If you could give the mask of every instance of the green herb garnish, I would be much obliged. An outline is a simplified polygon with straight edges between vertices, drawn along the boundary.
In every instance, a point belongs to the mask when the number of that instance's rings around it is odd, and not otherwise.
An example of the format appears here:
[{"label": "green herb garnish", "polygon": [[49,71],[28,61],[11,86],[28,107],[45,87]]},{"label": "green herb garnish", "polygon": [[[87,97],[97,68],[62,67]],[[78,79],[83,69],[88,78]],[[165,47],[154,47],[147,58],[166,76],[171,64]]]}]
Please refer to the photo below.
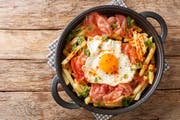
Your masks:
[{"label": "green herb garnish", "polygon": [[124,74],[124,79],[127,79],[128,78],[128,74]]},{"label": "green herb garnish", "polygon": [[142,68],[142,64],[139,62],[136,63],[136,68],[138,69]]},{"label": "green herb garnish", "polygon": [[152,72],[153,72],[153,69],[150,69],[147,71]]},{"label": "green herb garnish", "polygon": [[127,24],[128,28],[130,28],[132,24],[131,21],[131,17],[129,16],[127,16],[126,21],[127,19]]},{"label": "green herb garnish", "polygon": [[98,78],[96,76],[94,82],[98,82]]},{"label": "green herb garnish", "polygon": [[103,106],[101,102],[98,102],[97,105],[97,107],[102,107]]},{"label": "green herb garnish", "polygon": [[73,44],[72,47],[72,51],[73,51],[77,48],[77,44]]},{"label": "green herb garnish", "polygon": [[126,107],[132,104],[133,100],[132,98],[123,98],[122,101],[122,106],[125,107]]},{"label": "green herb garnish", "polygon": [[84,86],[83,91],[81,94],[82,97],[84,97],[88,96],[89,92],[89,90],[90,90],[88,86]]},{"label": "green herb garnish", "polygon": [[148,39],[148,40],[144,42],[146,46],[151,48],[152,46],[153,48],[153,43],[151,39]]},{"label": "green herb garnish", "polygon": [[82,37],[80,35],[77,39],[78,45],[81,45],[82,41]]},{"label": "green herb garnish", "polygon": [[87,28],[89,31],[92,30],[92,26],[90,25],[88,25]]},{"label": "green herb garnish", "polygon": [[112,26],[111,27],[114,29],[118,26],[116,25],[118,24],[114,23],[110,25]]},{"label": "green herb garnish", "polygon": [[136,68],[131,68],[131,71],[136,71]]},{"label": "green herb garnish", "polygon": [[95,77],[94,82],[98,82],[98,80],[102,79],[98,76],[99,77]]},{"label": "green herb garnish", "polygon": [[87,49],[84,51],[85,55],[89,57],[90,55],[90,51]]},{"label": "green herb garnish", "polygon": [[109,36],[103,36],[102,39],[105,43],[106,42],[109,40],[108,37]]},{"label": "green herb garnish", "polygon": [[103,47],[99,46],[98,45],[98,49],[101,49]]},{"label": "green herb garnish", "polygon": [[83,30],[79,28],[80,29],[75,30],[75,34],[77,34],[81,32]]}]

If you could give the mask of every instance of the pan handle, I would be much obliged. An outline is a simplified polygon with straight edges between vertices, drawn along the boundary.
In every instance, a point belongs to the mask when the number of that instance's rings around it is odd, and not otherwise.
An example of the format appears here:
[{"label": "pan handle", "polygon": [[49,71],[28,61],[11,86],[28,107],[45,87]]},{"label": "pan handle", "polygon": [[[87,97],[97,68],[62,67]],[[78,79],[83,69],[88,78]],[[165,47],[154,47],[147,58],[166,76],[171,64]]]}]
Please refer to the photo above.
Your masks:
[{"label": "pan handle", "polygon": [[154,19],[160,24],[161,30],[161,35],[160,35],[162,42],[165,42],[167,36],[167,32],[168,32],[166,23],[162,17],[156,13],[155,12],[145,11],[146,12],[141,12],[140,14],[147,19],[149,17]]},{"label": "pan handle", "polygon": [[56,75],[53,79],[52,84],[52,95],[54,99],[56,102],[57,103],[61,106],[69,109],[75,109],[80,107],[76,104],[74,103],[69,103],[63,100],[58,93],[57,86],[59,82],[59,79]]}]

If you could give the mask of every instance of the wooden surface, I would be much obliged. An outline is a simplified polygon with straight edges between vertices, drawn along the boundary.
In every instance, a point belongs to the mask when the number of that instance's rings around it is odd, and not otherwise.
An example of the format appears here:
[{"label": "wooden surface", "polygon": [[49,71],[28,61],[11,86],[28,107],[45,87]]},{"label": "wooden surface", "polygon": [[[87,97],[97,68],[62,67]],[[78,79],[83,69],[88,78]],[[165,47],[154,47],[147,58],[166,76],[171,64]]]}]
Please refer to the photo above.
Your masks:
[{"label": "wooden surface", "polygon": [[[50,91],[51,84],[51,80],[55,74],[47,64],[47,54],[49,53],[47,46],[56,38],[61,34],[64,27],[70,20],[84,10],[97,5],[109,4],[110,0],[38,0],[34,1],[26,0],[13,0],[9,1],[5,0],[0,0],[0,76],[0,120],[79,120],[93,120],[94,118],[91,113],[83,109],[71,110],[58,106],[52,98]],[[147,11],[154,11],[161,15],[167,23],[168,27],[168,34],[166,43],[164,45],[166,58],[169,60],[170,70],[165,73],[159,86],[155,93],[147,102],[131,112],[126,113],[113,117],[112,120],[180,120],[180,49],[180,0],[125,0],[128,7],[138,12]],[[60,94],[66,99],[70,100],[62,89],[59,87]],[[152,21],[154,26],[159,29],[158,23]]]}]

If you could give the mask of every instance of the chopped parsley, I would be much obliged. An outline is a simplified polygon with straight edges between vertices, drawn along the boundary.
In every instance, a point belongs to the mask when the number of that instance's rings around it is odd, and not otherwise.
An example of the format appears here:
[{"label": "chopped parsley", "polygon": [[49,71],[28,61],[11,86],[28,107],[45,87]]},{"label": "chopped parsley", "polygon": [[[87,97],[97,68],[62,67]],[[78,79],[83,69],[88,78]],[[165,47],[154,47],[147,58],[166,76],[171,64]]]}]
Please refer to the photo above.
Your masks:
[{"label": "chopped parsley", "polygon": [[146,46],[151,48],[152,46],[153,48],[153,43],[151,39],[148,39],[148,40],[144,42]]},{"label": "chopped parsley", "polygon": [[116,25],[118,24],[114,23],[110,25],[112,26],[111,27],[114,29],[118,26]]},{"label": "chopped parsley", "polygon": [[155,71],[152,69],[147,70],[150,72],[151,72]]},{"label": "chopped parsley", "polygon": [[99,46],[98,45],[98,49],[101,49],[103,47]]},{"label": "chopped parsley", "polygon": [[124,79],[127,79],[128,78],[128,74],[124,74]]},{"label": "chopped parsley", "polygon": [[126,107],[132,104],[133,100],[132,98],[123,98],[122,101],[122,106],[125,107]]},{"label": "chopped parsley", "polygon": [[105,43],[106,42],[109,40],[108,37],[109,36],[103,36],[102,39]]},{"label": "chopped parsley", "polygon": [[142,68],[142,64],[139,62],[136,63],[136,68],[138,69]]},{"label": "chopped parsley", "polygon": [[127,25],[129,29],[132,25],[131,21],[131,17],[129,16],[127,16],[126,21],[127,19]]},{"label": "chopped parsley", "polygon": [[98,82],[98,78],[96,76],[94,82]]},{"label": "chopped parsley", "polygon": [[136,71],[136,68],[131,68],[131,71]]},{"label": "chopped parsley", "polygon": [[77,29],[75,32],[75,34],[77,34],[81,32],[83,30],[81,29]]},{"label": "chopped parsley", "polygon": [[90,56],[90,52],[87,48],[86,50],[84,50],[85,55],[89,57]]},{"label": "chopped parsley", "polygon": [[90,25],[88,25],[87,28],[87,30],[91,31],[92,30],[92,26]]},{"label": "chopped parsley", "polygon": [[73,44],[72,47],[72,51],[74,51],[77,47],[77,46],[82,44],[82,36],[78,36],[80,37],[77,37],[77,43]]},{"label": "chopped parsley", "polygon": [[84,97],[88,96],[89,92],[89,90],[90,90],[88,86],[84,86],[83,91],[81,94],[82,97]]},{"label": "chopped parsley", "polygon": [[73,51],[77,48],[77,44],[73,44],[72,47],[72,51]]},{"label": "chopped parsley", "polygon": [[97,107],[102,107],[103,106],[101,102],[98,102],[97,105]]},{"label": "chopped parsley", "polygon": [[80,35],[77,39],[78,45],[81,45],[82,41],[82,37]]}]

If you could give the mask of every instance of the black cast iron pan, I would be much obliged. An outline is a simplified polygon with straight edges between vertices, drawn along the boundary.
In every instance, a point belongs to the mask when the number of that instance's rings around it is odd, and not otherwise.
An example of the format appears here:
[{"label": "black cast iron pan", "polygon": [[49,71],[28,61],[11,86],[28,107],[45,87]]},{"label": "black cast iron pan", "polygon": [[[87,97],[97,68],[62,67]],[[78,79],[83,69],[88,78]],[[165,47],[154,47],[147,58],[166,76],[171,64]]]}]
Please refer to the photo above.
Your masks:
[{"label": "black cast iron pan", "polygon": [[[55,63],[57,75],[53,78],[52,90],[52,94],[56,102],[61,106],[71,109],[82,107],[88,110],[96,113],[107,114],[118,114],[132,110],[136,108],[149,99],[149,98],[153,93],[157,87],[160,81],[163,74],[164,66],[164,54],[163,43],[165,42],[167,34],[167,26],[165,22],[161,16],[153,12],[146,12],[138,13],[130,9],[112,5],[105,5],[103,6],[98,6],[87,10],[83,12],[72,20],[66,27],[60,37],[56,51],[56,56]],[[98,108],[91,105],[86,105],[83,100],[76,95],[69,86],[66,85],[64,80],[62,76],[62,71],[61,62],[64,58],[63,54],[63,50],[65,46],[66,41],[66,38],[70,32],[72,30],[79,24],[80,24],[87,14],[93,12],[95,11],[108,16],[111,16],[115,14],[122,14],[126,16],[129,16],[134,19],[137,24],[147,33],[154,38],[154,42],[155,42],[157,47],[155,55],[156,65],[157,71],[155,77],[154,83],[148,88],[144,91],[142,96],[141,96],[140,100],[131,105],[127,107],[121,108],[111,108],[113,109],[105,108]],[[71,98],[74,102],[75,103],[69,103],[63,100],[59,95],[57,91],[57,85],[60,83],[65,91]],[[148,17],[151,18],[155,19],[160,25],[161,29],[161,35],[159,35],[152,25],[147,19]]]}]

